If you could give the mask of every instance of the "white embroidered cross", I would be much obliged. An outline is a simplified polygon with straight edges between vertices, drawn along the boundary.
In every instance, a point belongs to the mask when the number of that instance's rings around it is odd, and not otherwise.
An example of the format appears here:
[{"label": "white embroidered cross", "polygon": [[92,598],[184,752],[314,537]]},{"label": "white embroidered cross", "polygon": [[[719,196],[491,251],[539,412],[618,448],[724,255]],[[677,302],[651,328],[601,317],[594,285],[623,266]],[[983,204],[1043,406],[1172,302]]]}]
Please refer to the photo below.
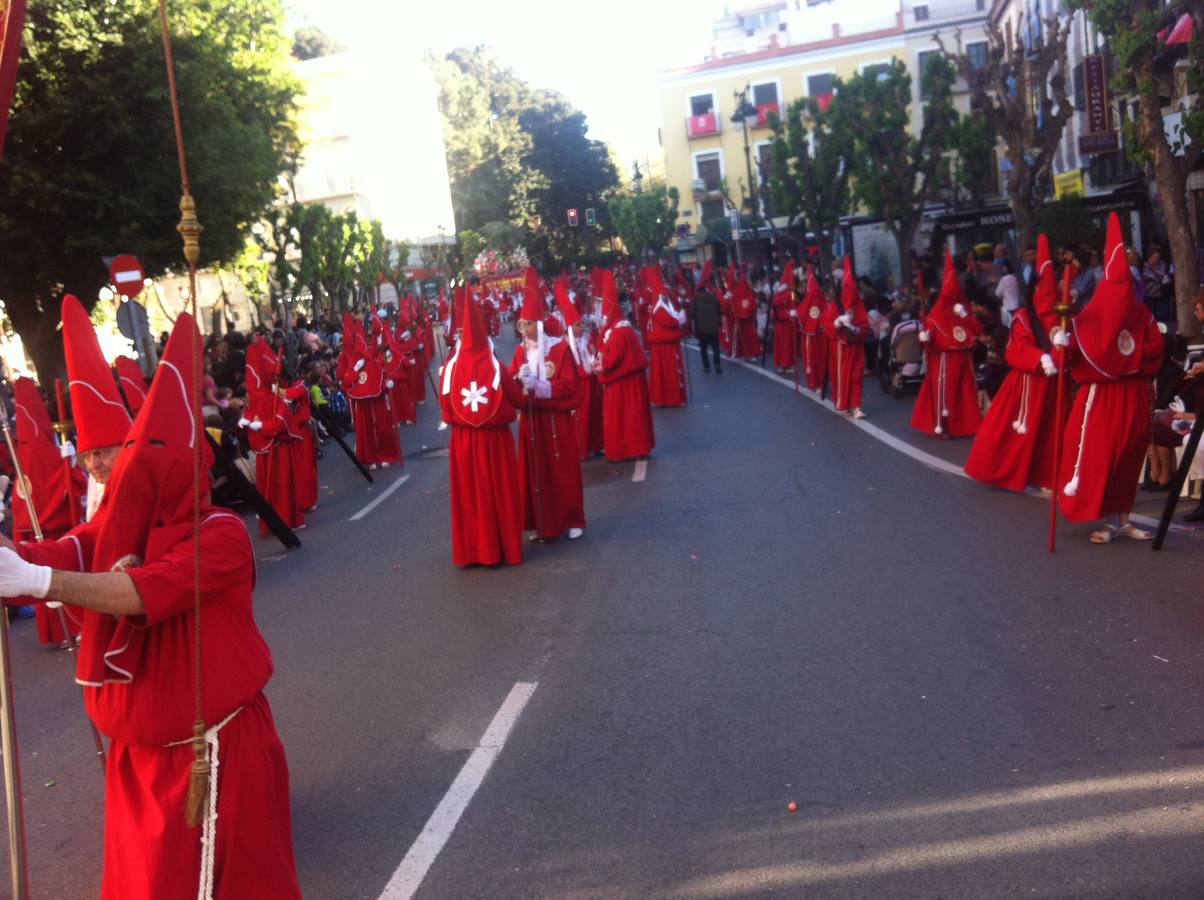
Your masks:
[{"label": "white embroidered cross", "polygon": [[488,403],[487,392],[487,388],[483,386],[479,386],[475,380],[470,383],[470,387],[461,389],[462,401],[462,405],[471,407],[471,412],[477,413],[480,405],[484,405]]}]

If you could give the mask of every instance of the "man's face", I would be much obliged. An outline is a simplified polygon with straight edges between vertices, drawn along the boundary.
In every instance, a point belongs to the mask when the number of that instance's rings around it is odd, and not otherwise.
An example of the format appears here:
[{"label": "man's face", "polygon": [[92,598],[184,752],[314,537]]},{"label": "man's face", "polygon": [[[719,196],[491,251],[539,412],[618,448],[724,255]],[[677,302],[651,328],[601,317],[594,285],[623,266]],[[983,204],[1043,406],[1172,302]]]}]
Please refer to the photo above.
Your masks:
[{"label": "man's face", "polygon": [[1035,263],[1036,257],[1036,251],[1033,249],[1026,249],[1024,255],[1024,259],[1025,263],[1030,264]]},{"label": "man's face", "polygon": [[1204,302],[1198,302],[1194,305],[1193,309],[1197,322],[1204,323]]},{"label": "man's face", "polygon": [[99,448],[83,452],[81,456],[84,464],[90,474],[98,484],[106,484],[121,449],[121,444],[107,447]]},{"label": "man's face", "polygon": [[518,327],[525,338],[530,339],[536,339],[538,334],[536,321],[524,320],[518,321]]}]

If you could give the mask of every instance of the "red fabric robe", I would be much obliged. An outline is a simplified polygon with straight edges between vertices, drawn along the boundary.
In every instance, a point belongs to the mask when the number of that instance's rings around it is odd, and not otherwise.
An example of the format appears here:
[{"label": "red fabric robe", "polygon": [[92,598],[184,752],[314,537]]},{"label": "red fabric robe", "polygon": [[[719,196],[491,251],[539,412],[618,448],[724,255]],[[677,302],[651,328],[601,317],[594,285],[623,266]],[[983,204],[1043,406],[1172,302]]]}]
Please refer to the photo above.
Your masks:
[{"label": "red fabric robe", "polygon": [[1070,405],[1069,391],[1065,394],[1061,414],[1056,409],[1056,378],[1045,375],[1041,363],[1044,352],[1034,336],[1027,308],[1022,308],[1015,312],[1005,358],[1010,371],[988,409],[965,466],[968,475],[981,482],[1013,491],[1024,491],[1029,484],[1052,489],[1054,482],[1054,436],[1059,423],[1065,422]]},{"label": "red fabric robe", "polygon": [[789,313],[796,308],[791,291],[787,289],[776,292],[773,299],[771,311],[774,318],[773,349],[774,368],[783,370],[794,367],[797,349],[797,332],[796,319]]},{"label": "red fabric robe", "polygon": [[635,331],[627,320],[619,320],[606,328],[603,333],[598,379],[604,387],[603,411],[604,450],[607,460],[624,460],[648,455],[656,445],[645,369],[648,363]]},{"label": "red fabric robe", "polygon": [[751,288],[745,285],[742,290],[737,290],[733,303],[736,332],[733,339],[733,348],[736,356],[746,359],[754,358],[761,354],[761,345],[756,326],[756,316],[757,306],[756,297]]},{"label": "red fabric robe", "polygon": [[298,383],[285,390],[285,394],[292,408],[294,426],[293,431],[300,439],[289,444],[294,456],[293,464],[298,503],[303,513],[316,508],[318,500],[317,450],[311,423],[312,416],[309,393],[303,384]]},{"label": "red fabric robe", "polygon": [[982,325],[972,314],[957,318],[952,330],[946,332],[935,326],[931,318],[924,323],[930,337],[926,345],[927,371],[913,410],[910,427],[928,434],[944,434],[955,437],[976,434],[982,420],[978,399],[971,346],[962,347],[966,342],[957,337],[956,329],[960,328],[972,338],[982,332]]},{"label": "red fabric robe", "polygon": [[[576,365],[567,342],[561,340],[547,348],[545,361],[550,367],[551,397],[544,400],[525,394],[519,417],[519,481],[524,509],[523,528],[537,532],[539,538],[552,539],[560,536],[571,528],[585,528],[583,490],[576,427],[573,411],[580,407],[584,396]],[[517,347],[508,372],[515,378],[528,358],[525,342]]]},{"label": "red fabric robe", "polygon": [[523,390],[507,372],[501,373],[500,388],[506,400],[488,426],[478,427],[461,424],[455,415],[455,404],[461,400],[448,394],[439,396],[444,421],[450,424],[449,475],[451,510],[452,560],[455,565],[521,564],[523,558],[522,537],[523,506],[519,486],[519,471],[514,438],[509,426],[515,419],[515,406],[522,407]]},{"label": "red fabric robe", "polygon": [[584,365],[577,370],[584,394],[581,405],[573,412],[577,423],[578,447],[582,459],[603,451],[604,447],[603,416],[603,389],[589,362],[596,349],[593,332],[588,336],[569,338],[577,341],[579,355]]},{"label": "red fabric robe", "polygon": [[[1152,380],[1162,366],[1163,338],[1153,317],[1149,313],[1140,345],[1140,364],[1135,374],[1117,379],[1109,378],[1088,362],[1075,344],[1068,348],[1069,374],[1079,386],[1064,433],[1059,482],[1062,489],[1059,499],[1060,512],[1068,521],[1092,521],[1110,514],[1129,514],[1134,503],[1139,479],[1149,446],[1153,403]],[[1066,487],[1077,476],[1078,482],[1072,496]]]},{"label": "red fabric robe", "polygon": [[687,404],[685,364],[681,350],[682,327],[676,313],[669,309],[666,303],[658,302],[651,316],[648,340],[651,348],[650,400],[655,405],[665,407],[679,407]]},{"label": "red fabric robe", "polygon": [[[262,415],[257,412],[252,404],[247,411],[264,423],[263,428],[254,434],[251,445],[256,461],[256,487],[289,528],[296,528],[306,523],[297,485],[297,468],[299,460],[294,446],[301,446],[300,436],[294,433],[282,410]],[[270,531],[266,522],[260,518],[260,534],[266,537]]]},{"label": "red fabric robe", "polygon": [[828,365],[828,343],[823,331],[823,306],[816,304],[808,304],[805,299],[798,307],[800,330],[800,348],[802,375],[807,387],[814,391],[822,390]]},{"label": "red fabric robe", "polygon": [[[391,413],[394,424],[414,424],[416,420],[416,409],[410,396],[410,376],[409,369],[416,365],[411,354],[403,353],[395,346],[387,351],[382,359],[386,380],[386,389]],[[393,381],[393,387],[389,389],[387,381]]]},{"label": "red fabric robe", "polygon": [[859,305],[859,312],[849,327],[838,326],[835,321],[841,314],[839,307],[833,302],[828,302],[824,314],[824,330],[827,336],[828,370],[829,388],[836,411],[849,411],[861,407],[865,361],[865,336],[868,330],[868,319],[864,318],[864,309]]},{"label": "red fabric robe", "polygon": [[[126,636],[124,652],[113,654],[104,683],[84,684],[85,706],[98,729],[110,738],[105,785],[105,837],[102,900],[195,900],[201,856],[201,829],[185,826],[184,807],[192,760],[193,681],[192,654],[194,635],[191,526],[153,529],[143,565],[127,570],[146,605],[146,615],[120,618],[117,634]],[[273,671],[271,655],[253,619],[254,558],[248,534],[239,517],[223,510],[208,508],[201,511],[204,719],[211,727],[230,719],[217,733],[218,752],[214,898],[218,900],[293,900],[300,897],[293,857],[287,764],[263,689]],[[98,515],[58,542],[18,545],[21,555],[32,562],[73,571],[90,571],[95,540],[107,509],[103,504]],[[90,628],[97,619],[86,618],[81,651],[97,638]]]}]

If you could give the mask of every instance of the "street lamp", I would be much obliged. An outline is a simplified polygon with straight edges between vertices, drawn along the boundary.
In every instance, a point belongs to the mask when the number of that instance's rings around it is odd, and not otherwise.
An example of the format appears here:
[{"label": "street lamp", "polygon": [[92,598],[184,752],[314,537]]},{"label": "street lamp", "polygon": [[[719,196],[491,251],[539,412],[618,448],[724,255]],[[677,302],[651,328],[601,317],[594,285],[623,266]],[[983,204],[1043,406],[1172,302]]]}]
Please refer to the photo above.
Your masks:
[{"label": "street lamp", "polygon": [[751,160],[751,152],[748,121],[750,117],[756,119],[759,112],[749,99],[749,88],[746,84],[745,90],[734,92],[736,107],[730,118],[734,122],[740,122],[743,127],[744,152],[746,160],[747,180],[751,217],[752,231],[755,240],[758,233],[758,224],[756,194],[754,188]]},{"label": "street lamp", "polygon": [[642,188],[644,176],[639,167],[638,160],[634,163],[633,170],[633,181],[634,191],[638,194],[642,192]]}]

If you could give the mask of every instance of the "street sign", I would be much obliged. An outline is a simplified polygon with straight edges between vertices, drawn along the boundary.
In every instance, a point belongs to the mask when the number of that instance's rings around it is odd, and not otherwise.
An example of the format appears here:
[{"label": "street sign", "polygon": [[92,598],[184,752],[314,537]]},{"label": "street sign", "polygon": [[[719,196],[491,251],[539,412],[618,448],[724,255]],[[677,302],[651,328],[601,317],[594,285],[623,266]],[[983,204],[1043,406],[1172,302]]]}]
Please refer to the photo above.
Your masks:
[{"label": "street sign", "polygon": [[149,322],[145,307],[134,301],[126,300],[119,303],[116,315],[118,327],[122,335],[128,339],[134,341],[137,348],[141,348],[143,339],[149,336]]},{"label": "street sign", "polygon": [[144,287],[145,274],[138,260],[133,256],[126,254],[115,256],[110,265],[109,272],[113,284],[118,293],[127,298],[133,297],[141,293]]},{"label": "street sign", "polygon": [[578,210],[575,208],[569,208],[567,211],[568,226],[572,227],[578,227]]},{"label": "street sign", "polygon": [[595,226],[596,222],[595,211],[592,207],[585,210],[585,224],[590,227]]}]

